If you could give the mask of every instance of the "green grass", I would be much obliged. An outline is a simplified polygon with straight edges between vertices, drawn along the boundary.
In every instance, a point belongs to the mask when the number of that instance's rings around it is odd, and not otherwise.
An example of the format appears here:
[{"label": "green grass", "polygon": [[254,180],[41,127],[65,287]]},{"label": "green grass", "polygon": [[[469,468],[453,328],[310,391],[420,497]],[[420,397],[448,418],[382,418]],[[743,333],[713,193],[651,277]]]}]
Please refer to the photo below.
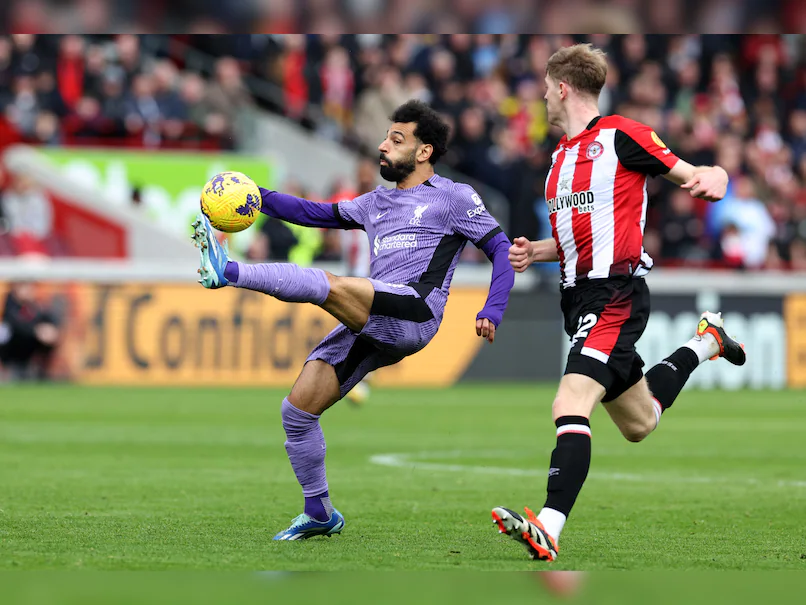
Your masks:
[{"label": "green grass", "polygon": [[[348,521],[343,535],[292,543],[272,542],[271,537],[301,511],[301,496],[285,455],[278,407],[285,392],[260,390],[124,389],[65,387],[10,387],[0,390],[0,569],[423,570],[531,570],[545,567],[527,559],[521,547],[495,532],[488,513],[493,505],[539,508],[544,498],[545,474],[554,439],[549,410],[554,387],[471,385],[442,390],[376,390],[363,410],[340,404],[324,415],[331,496]],[[662,421],[659,431],[640,444],[625,442],[602,409],[594,414],[593,468],[561,540],[561,556],[554,569],[619,570],[702,569],[806,569],[806,392],[686,392]],[[372,457],[386,454],[385,462],[405,465],[394,468],[371,462]],[[511,475],[494,469],[518,469]]]}]

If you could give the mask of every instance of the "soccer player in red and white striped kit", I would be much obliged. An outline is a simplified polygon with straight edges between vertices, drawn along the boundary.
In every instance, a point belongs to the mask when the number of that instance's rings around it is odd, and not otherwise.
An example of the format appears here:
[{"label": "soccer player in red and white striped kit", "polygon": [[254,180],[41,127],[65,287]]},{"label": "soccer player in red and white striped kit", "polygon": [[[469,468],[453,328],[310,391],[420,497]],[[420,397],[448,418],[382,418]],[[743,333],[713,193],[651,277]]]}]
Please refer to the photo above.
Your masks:
[{"label": "soccer player in red and white striped kit", "polygon": [[692,372],[704,361],[721,357],[738,366],[746,362],[743,346],[726,335],[720,313],[704,312],[692,339],[647,372],[634,346],[646,327],[650,309],[649,292],[644,278],[654,263],[642,247],[647,205],[646,177],[662,176],[698,197],[715,203],[725,196],[729,175],[719,166],[693,166],[672,153],[650,127],[620,116],[599,116],[598,99],[608,70],[605,54],[587,43],[559,49],[548,61],[545,80],[548,121],[565,132],[553,155],[544,190],[554,238],[536,241],[516,237],[508,255],[515,271],[522,272],[533,262],[559,262],[561,270],[561,305],[567,334],[572,344],[552,410],[558,434],[548,473],[547,500],[537,516],[526,507],[526,518],[508,508],[497,507],[491,512],[498,529],[523,544],[531,558],[552,561],[557,557],[560,533],[587,476],[591,457],[590,415],[600,401],[627,440],[640,442],[657,427],[662,413],[670,408]]}]

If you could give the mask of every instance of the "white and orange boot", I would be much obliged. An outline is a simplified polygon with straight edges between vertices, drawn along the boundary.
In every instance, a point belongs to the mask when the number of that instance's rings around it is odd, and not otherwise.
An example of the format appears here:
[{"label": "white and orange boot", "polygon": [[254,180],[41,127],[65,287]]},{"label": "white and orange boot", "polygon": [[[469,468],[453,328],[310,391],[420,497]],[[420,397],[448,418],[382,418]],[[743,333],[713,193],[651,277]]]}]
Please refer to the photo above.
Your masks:
[{"label": "white and orange boot", "polygon": [[524,509],[527,514],[527,520],[519,514],[509,509],[502,507],[497,507],[492,510],[493,523],[497,525],[499,532],[506,534],[523,545],[532,560],[553,561],[558,557],[559,548],[554,540],[546,531],[542,524],[528,507]]}]

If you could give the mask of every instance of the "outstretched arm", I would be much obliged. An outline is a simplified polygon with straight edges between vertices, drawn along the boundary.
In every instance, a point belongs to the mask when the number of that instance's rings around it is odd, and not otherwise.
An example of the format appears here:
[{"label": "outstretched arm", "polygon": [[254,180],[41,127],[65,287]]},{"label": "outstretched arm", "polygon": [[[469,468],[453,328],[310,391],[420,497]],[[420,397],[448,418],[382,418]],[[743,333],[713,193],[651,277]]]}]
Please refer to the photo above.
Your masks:
[{"label": "outstretched arm", "polygon": [[496,329],[500,324],[507,306],[509,295],[514,283],[514,272],[508,260],[509,240],[503,232],[499,232],[482,246],[482,249],[493,264],[493,272],[488,296],[484,306],[477,316],[476,326],[477,334],[485,338],[492,343],[494,339]]},{"label": "outstretched arm", "polygon": [[310,227],[350,229],[361,229],[362,225],[341,215],[338,203],[319,203],[278,192],[265,189],[261,187],[260,189],[262,200],[261,212],[271,217],[299,225]]},{"label": "outstretched arm", "polygon": [[723,198],[726,192],[728,181],[728,176],[725,170],[718,166],[694,166],[676,156],[649,126],[630,120],[620,118],[620,125],[615,134],[615,148],[620,163],[627,169],[652,176],[663,176],[670,181],[690,191],[692,196],[714,202]]}]

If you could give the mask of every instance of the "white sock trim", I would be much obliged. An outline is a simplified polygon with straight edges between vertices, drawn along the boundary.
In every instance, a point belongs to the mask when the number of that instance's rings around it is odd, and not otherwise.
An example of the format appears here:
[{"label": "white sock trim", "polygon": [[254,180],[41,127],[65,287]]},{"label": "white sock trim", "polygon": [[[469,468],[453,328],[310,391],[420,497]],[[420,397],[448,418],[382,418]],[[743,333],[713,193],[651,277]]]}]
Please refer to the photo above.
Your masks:
[{"label": "white sock trim", "polygon": [[562,531],[567,518],[564,514],[554,509],[544,507],[537,516],[538,519],[542,524],[548,534],[554,539],[556,544],[559,540],[559,537]]},{"label": "white sock trim", "polygon": [[653,408],[656,418],[656,422],[655,429],[659,424],[663,409],[661,405],[657,399],[653,397],[652,399],[653,403]]},{"label": "white sock trim", "polygon": [[589,426],[578,424],[566,424],[568,425],[563,425],[557,428],[556,436],[559,436],[563,434],[570,433],[587,434],[590,438],[591,434],[591,430]]}]

